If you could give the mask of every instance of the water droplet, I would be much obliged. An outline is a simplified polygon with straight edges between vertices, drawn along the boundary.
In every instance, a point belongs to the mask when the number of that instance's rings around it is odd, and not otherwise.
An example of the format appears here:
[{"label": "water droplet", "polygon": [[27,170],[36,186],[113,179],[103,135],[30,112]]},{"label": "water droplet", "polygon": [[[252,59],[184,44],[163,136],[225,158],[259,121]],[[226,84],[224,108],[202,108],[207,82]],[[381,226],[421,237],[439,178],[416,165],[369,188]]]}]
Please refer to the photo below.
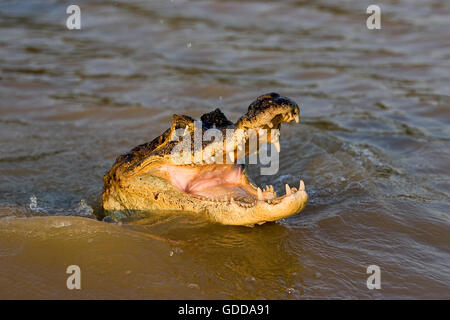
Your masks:
[{"label": "water droplet", "polygon": [[183,250],[179,248],[175,248],[174,251],[176,253],[183,253]]},{"label": "water droplet", "polygon": [[189,288],[194,289],[200,289],[199,285],[194,283],[190,283],[188,286]]},{"label": "water droplet", "polygon": [[187,45],[188,48],[191,48],[192,44],[190,41]]},{"label": "water droplet", "polygon": [[71,223],[68,221],[64,221],[60,222],[56,222],[51,225],[51,227],[56,228],[60,228],[68,226],[71,226]]}]

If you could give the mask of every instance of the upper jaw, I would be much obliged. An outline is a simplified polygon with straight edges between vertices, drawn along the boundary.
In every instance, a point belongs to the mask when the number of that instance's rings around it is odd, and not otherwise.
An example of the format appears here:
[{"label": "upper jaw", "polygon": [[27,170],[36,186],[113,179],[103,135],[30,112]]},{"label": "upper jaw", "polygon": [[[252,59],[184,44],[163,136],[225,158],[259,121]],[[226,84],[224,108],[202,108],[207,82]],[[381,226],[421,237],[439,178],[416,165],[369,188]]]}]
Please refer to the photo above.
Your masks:
[{"label": "upper jaw", "polygon": [[281,96],[276,93],[270,93],[259,97],[251,103],[246,114],[243,115],[236,123],[236,128],[241,128],[245,129],[252,128],[261,128],[265,127],[274,128],[279,128],[280,122],[290,122],[295,120],[298,124],[300,111],[296,102],[286,97]]},{"label": "upper jaw", "polygon": [[[195,120],[187,116],[174,115],[173,123],[171,127],[169,136],[173,137],[177,130],[182,129],[182,139],[191,139],[191,146],[194,146],[195,130],[201,130],[202,137],[206,130],[211,129],[220,130],[223,137],[223,141],[202,141],[202,151],[209,155],[212,150],[213,155],[211,159],[202,156],[202,163],[193,160],[195,157],[193,147],[192,150],[192,159],[191,163],[199,164],[219,163],[217,157],[221,158],[222,163],[237,163],[237,160],[248,155],[250,150],[248,145],[250,136],[256,134],[260,143],[273,143],[278,151],[280,152],[279,132],[282,122],[299,122],[300,111],[298,105],[292,100],[275,93],[271,93],[259,97],[250,105],[247,112],[234,124],[226,118],[224,114],[218,109],[201,116],[201,128],[196,127]],[[231,137],[226,131],[230,129],[234,130]],[[222,155],[216,154],[218,150],[224,150]],[[177,144],[171,144],[171,149]],[[259,152],[259,143],[256,152]],[[240,152],[243,148],[245,152]]]}]

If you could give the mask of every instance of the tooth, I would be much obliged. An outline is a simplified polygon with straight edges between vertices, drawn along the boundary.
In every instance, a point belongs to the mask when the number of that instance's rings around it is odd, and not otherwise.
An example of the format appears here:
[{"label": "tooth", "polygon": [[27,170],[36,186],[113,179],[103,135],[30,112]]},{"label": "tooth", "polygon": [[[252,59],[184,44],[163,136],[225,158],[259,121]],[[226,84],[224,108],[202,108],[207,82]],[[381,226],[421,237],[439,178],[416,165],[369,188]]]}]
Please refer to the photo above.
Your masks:
[{"label": "tooth", "polygon": [[270,186],[270,191],[273,192],[274,192],[274,188],[271,184]]},{"label": "tooth", "polygon": [[184,136],[188,134],[189,132],[189,127],[190,126],[186,125],[183,135]]},{"label": "tooth", "polygon": [[273,143],[279,154],[280,152],[281,147],[280,146],[280,142],[278,141],[274,141]]},{"label": "tooth", "polygon": [[296,123],[299,123],[299,114],[297,114],[296,113],[295,118]]},{"label": "tooth", "polygon": [[299,192],[301,189],[301,191],[305,191],[305,186],[303,180],[300,180],[299,188]]},{"label": "tooth", "polygon": [[241,151],[243,148],[241,144],[239,144],[237,148],[239,148],[237,149]]},{"label": "tooth", "polygon": [[269,122],[268,126],[271,128],[273,128],[273,123],[271,122]]},{"label": "tooth", "polygon": [[258,186],[257,191],[258,200],[264,200],[263,193],[262,195],[262,191]]},{"label": "tooth", "polygon": [[288,184],[286,184],[286,194],[287,196],[291,195],[291,190]]},{"label": "tooth", "polygon": [[234,151],[230,151],[228,154],[228,155],[231,161],[232,160],[233,162],[234,158]]}]

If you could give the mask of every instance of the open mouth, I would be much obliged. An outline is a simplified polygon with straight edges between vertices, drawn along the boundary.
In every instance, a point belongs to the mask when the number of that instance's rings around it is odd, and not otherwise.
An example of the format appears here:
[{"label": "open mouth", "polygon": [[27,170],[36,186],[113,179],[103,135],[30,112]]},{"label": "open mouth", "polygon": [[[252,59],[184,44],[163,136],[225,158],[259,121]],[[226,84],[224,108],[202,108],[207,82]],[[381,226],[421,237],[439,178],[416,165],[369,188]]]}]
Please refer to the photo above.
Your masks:
[{"label": "open mouth", "polygon": [[[173,115],[172,125],[159,136],[149,142],[137,146],[129,152],[118,157],[112,168],[104,178],[105,183],[102,195],[103,207],[108,214],[123,214],[132,216],[137,212],[145,211],[158,212],[177,212],[201,214],[212,221],[227,225],[242,225],[251,226],[281,219],[298,213],[306,206],[308,198],[303,181],[292,187],[287,184],[278,196],[272,185],[258,186],[251,182],[242,163],[256,164],[259,155],[261,175],[272,175],[278,172],[278,154],[280,150],[280,127],[283,122],[299,122],[299,106],[293,101],[276,93],[269,93],[258,97],[250,104],[246,113],[233,124],[219,109],[203,114],[198,121],[186,115]],[[262,147],[270,143],[270,155]]]},{"label": "open mouth", "polygon": [[296,193],[305,191],[304,183],[300,180],[298,188],[285,185],[285,195],[278,197],[272,185],[267,185],[262,188],[254,186],[247,177],[241,165],[215,164],[211,165],[185,166],[164,165],[160,169],[166,172],[172,185],[181,191],[191,196],[211,201],[222,202],[234,202],[244,207],[254,206],[259,202],[265,202],[268,204],[275,204],[279,203],[288,197],[295,197]]},{"label": "open mouth", "polygon": [[[242,165],[236,164],[240,149],[245,151],[239,154],[247,156],[250,152],[250,134],[256,134],[258,142],[256,152],[258,152],[262,143],[272,143],[280,153],[279,130],[282,122],[299,121],[299,111],[296,105],[292,108],[285,109],[276,114],[270,113],[266,115],[262,113],[255,115],[256,121],[250,117],[241,117],[234,127],[242,130],[244,140],[242,144],[230,151],[224,147],[222,156],[224,160],[234,159],[234,163],[218,164],[175,165],[166,163],[159,168],[160,172],[167,178],[176,189],[192,197],[215,202],[232,202],[244,207],[251,207],[263,203],[275,205],[290,197],[294,198],[305,192],[304,182],[300,180],[297,187],[291,187],[286,184],[284,195],[278,196],[272,185],[257,187],[248,178]],[[264,134],[260,134],[262,129],[264,129]],[[219,155],[215,154],[216,160]]]}]

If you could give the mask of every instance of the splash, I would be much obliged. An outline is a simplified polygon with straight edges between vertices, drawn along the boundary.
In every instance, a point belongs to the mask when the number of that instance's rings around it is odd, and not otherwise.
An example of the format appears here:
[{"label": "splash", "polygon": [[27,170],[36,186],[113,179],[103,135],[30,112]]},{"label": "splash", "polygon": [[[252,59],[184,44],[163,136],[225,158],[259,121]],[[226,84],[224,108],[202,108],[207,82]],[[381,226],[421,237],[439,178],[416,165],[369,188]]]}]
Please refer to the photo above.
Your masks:
[{"label": "splash", "polygon": [[93,211],[94,211],[92,207],[88,205],[84,199],[81,199],[75,211],[77,215],[86,216],[93,216]]},{"label": "splash", "polygon": [[33,212],[38,213],[49,215],[66,216],[75,216],[90,217],[90,218],[94,217],[94,211],[92,207],[86,203],[86,200],[82,199],[79,201],[75,208],[61,208],[47,207],[39,206],[38,199],[33,193],[30,197],[30,201],[28,206]]},{"label": "splash", "polygon": [[30,208],[33,212],[41,213],[45,211],[44,209],[38,206],[38,203],[37,198],[33,193],[30,197],[29,209]]}]

